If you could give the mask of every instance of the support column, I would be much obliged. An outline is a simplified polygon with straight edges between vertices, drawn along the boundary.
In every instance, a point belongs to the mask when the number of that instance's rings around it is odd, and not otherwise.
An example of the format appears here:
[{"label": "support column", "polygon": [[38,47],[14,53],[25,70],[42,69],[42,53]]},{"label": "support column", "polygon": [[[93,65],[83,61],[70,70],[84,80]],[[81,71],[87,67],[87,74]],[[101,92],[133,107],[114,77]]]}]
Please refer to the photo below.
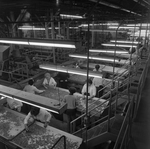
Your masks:
[{"label": "support column", "polygon": [[[54,24],[53,19],[54,21],[53,16],[53,12],[51,12],[51,31],[52,39],[56,38],[55,37],[55,36],[54,33],[55,35],[54,30]],[[55,48],[51,48],[53,49],[53,62],[55,65],[56,61],[55,52]]]},{"label": "support column", "polygon": [[58,34],[61,35],[61,26],[59,21],[58,24]]},{"label": "support column", "polygon": [[67,39],[69,39],[69,23],[67,21],[67,30],[66,28]]},{"label": "support column", "polygon": [[[92,32],[92,47],[94,47],[94,32]],[[92,29],[94,29],[94,20],[92,23]]]},{"label": "support column", "polygon": [[48,23],[46,21],[45,26],[45,33],[47,40],[49,38],[48,29]]}]

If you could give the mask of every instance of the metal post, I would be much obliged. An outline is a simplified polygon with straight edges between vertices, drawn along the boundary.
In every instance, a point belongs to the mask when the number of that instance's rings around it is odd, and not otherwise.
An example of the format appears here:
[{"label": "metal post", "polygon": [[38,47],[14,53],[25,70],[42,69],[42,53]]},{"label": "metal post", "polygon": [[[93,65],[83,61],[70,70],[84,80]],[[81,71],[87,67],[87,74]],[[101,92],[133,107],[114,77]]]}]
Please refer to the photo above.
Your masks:
[{"label": "metal post", "polygon": [[[94,45],[94,32],[92,32],[92,48]],[[92,27],[94,30],[94,20],[92,23]]]},{"label": "metal post", "polygon": [[[53,12],[51,12],[51,22],[52,20],[51,25],[51,29],[52,39],[54,39],[54,27],[53,16]],[[51,48],[53,49],[53,63],[55,64],[56,63],[55,52],[55,48]]]},{"label": "metal post", "polygon": [[47,40],[49,38],[48,31],[48,24],[49,23],[45,22],[45,33]]},{"label": "metal post", "polygon": [[[89,19],[89,15],[88,17],[88,26],[87,39],[88,40],[87,43],[87,80],[89,79],[89,55],[90,41],[90,30]],[[86,89],[86,94],[87,92],[86,97],[86,128],[88,124],[88,115],[89,117],[88,110],[88,81],[87,81],[86,86],[87,86]],[[87,144],[87,127],[86,129],[86,146]]]},{"label": "metal post", "polygon": [[67,22],[67,39],[69,39],[69,22]]}]

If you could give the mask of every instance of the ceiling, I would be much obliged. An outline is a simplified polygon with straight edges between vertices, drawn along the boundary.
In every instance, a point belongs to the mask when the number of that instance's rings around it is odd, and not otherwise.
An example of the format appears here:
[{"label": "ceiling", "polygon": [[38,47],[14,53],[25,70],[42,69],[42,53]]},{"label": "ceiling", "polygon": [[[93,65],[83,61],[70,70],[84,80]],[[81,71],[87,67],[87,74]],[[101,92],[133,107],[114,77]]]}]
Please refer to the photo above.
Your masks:
[{"label": "ceiling", "polygon": [[[147,22],[149,21],[150,13],[150,4],[149,0],[1,0],[0,5],[0,25],[4,24],[17,23],[25,23],[27,22],[32,23],[36,23],[47,22],[51,21],[51,16],[52,12],[55,17],[54,21],[71,21],[67,19],[63,20],[59,17],[59,13],[85,16],[85,18],[83,19],[75,19],[72,21],[87,22],[87,20],[91,21],[95,21],[104,22],[113,21],[121,23],[130,23]],[[31,15],[25,19],[24,18],[27,12]]]}]

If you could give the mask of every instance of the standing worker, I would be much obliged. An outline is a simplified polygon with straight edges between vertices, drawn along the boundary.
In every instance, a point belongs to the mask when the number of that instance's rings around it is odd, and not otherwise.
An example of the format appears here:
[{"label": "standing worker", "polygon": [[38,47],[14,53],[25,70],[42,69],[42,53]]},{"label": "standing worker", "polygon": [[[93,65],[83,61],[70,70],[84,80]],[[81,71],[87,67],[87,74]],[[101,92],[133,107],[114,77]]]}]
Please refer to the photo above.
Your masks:
[{"label": "standing worker", "polygon": [[[69,95],[67,95],[65,96],[63,101],[66,103],[67,103],[67,110],[64,112],[67,114],[68,118],[68,125],[69,127],[68,127],[70,131],[70,122],[74,119],[75,119],[76,115],[76,100],[77,100],[75,96],[73,95],[76,91],[76,88],[72,87],[70,87],[69,90]],[[75,126],[74,124],[74,128],[75,130]]]}]

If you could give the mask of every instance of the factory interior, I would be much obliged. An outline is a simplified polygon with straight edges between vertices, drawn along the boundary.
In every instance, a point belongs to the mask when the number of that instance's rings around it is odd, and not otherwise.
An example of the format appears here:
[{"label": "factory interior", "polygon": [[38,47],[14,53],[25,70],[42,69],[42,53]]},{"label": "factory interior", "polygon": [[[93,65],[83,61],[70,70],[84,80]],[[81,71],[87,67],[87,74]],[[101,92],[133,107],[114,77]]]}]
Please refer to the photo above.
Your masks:
[{"label": "factory interior", "polygon": [[150,38],[150,4],[149,0],[5,0],[1,0],[0,3],[0,149],[150,149],[149,134],[149,108],[150,104],[149,99],[149,88]]}]

